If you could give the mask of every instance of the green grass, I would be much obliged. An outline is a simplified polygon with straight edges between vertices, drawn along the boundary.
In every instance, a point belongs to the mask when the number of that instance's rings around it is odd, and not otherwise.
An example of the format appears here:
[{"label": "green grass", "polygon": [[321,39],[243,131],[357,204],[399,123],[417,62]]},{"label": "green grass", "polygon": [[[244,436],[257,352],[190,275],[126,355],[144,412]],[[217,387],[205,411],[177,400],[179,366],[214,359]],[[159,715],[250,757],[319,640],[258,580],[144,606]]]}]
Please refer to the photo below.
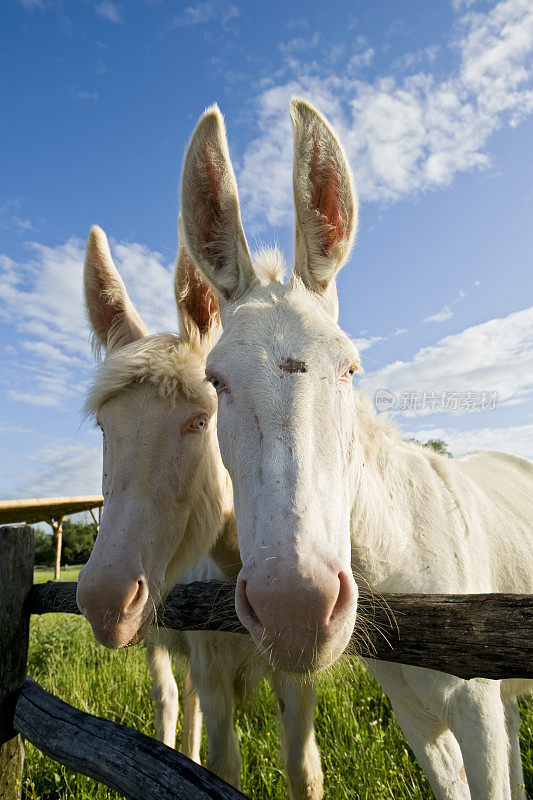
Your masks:
[{"label": "green grass", "polygon": [[[433,797],[426,780],[409,750],[393,716],[387,699],[367,672],[354,660],[349,660],[332,675],[324,676],[318,687],[319,702],[316,720],[317,736],[323,759],[326,800],[416,800]],[[87,621],[73,616],[56,614],[32,618],[28,671],[44,688],[80,709],[132,727],[153,737],[153,704],[149,696],[150,680],[141,647],[112,652],[96,644]],[[287,796],[279,754],[280,732],[273,698],[265,683],[251,704],[237,712],[236,723],[243,763],[243,791],[256,800],[286,800]],[[25,768],[25,790],[27,800],[101,800],[120,796],[84,776],[73,773],[46,757],[31,745],[27,744]],[[533,797],[533,703],[523,704],[522,745],[528,793]],[[70,568],[61,573],[62,580],[76,580],[78,568]],[[38,571],[36,581],[49,580],[52,574]],[[183,688],[184,671],[177,669],[178,687]],[[178,742],[182,731],[178,726]]]},{"label": "green grass", "polygon": [[[59,580],[62,582],[76,581],[81,568],[78,564],[73,566],[61,567],[60,576]],[[34,583],[43,583],[54,579],[54,572],[53,568],[41,567],[37,567],[34,572]]]}]

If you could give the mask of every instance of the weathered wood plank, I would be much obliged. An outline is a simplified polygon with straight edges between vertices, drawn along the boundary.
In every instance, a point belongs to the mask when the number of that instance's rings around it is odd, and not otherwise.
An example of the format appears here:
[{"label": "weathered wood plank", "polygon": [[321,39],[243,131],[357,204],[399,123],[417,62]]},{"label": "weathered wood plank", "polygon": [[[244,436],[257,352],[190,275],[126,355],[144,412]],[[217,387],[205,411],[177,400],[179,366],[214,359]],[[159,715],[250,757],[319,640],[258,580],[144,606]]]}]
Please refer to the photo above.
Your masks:
[{"label": "weathered wood plank", "polygon": [[22,741],[13,726],[13,715],[17,696],[25,680],[29,634],[29,612],[24,608],[33,580],[33,529],[27,526],[6,526],[0,528],[0,800],[20,800],[24,749]]},{"label": "weathered wood plank", "polygon": [[[359,600],[358,615],[350,651],[363,657],[391,661],[445,671],[463,678],[482,677],[497,679],[506,677],[533,678],[533,596],[505,594],[448,595],[386,595],[362,595]],[[178,585],[157,610],[156,621],[159,626],[183,630],[217,630],[247,633],[236,616],[234,605],[234,584],[209,582]],[[75,601],[75,583],[49,584],[33,587],[31,595],[31,612],[64,611],[79,613]]]},{"label": "weathered wood plank", "polygon": [[80,614],[76,601],[76,596],[77,582],[60,582],[48,581],[41,584],[34,584],[30,592],[28,603],[28,608],[32,614],[54,613],[59,612],[76,614]]},{"label": "weathered wood plank", "polygon": [[20,733],[51,758],[116,790],[131,800],[245,800],[245,796],[217,776],[161,743],[127,727],[88,714],[72,707],[45,691],[28,677],[19,695],[15,708],[14,723]]},{"label": "weathered wood plank", "polygon": [[103,504],[103,495],[92,495],[90,496],[51,498],[37,498],[7,501],[0,499],[0,524],[20,523],[22,522],[31,523],[53,519],[97,507],[101,508]]},{"label": "weathered wood plank", "polygon": [[0,747],[0,800],[18,800],[21,798],[23,765],[24,761],[24,744],[21,736],[17,734],[2,745]]}]

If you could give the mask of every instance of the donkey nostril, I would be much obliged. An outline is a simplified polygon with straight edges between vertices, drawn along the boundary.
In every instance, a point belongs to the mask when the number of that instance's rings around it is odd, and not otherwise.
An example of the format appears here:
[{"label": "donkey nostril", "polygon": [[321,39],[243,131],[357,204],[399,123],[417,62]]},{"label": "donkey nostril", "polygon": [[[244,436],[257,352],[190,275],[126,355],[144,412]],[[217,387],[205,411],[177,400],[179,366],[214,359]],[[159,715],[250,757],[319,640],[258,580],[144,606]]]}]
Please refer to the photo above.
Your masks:
[{"label": "donkey nostril", "polygon": [[264,626],[255,611],[248,595],[247,587],[247,583],[245,579],[239,579],[237,587],[237,593],[240,609],[240,613],[242,613],[246,619],[245,626],[248,627],[247,623],[251,623],[252,627],[264,629]]},{"label": "donkey nostril", "polygon": [[129,599],[124,605],[123,613],[133,613],[138,609],[144,607],[148,596],[147,582],[141,577],[132,587],[132,594]]},{"label": "donkey nostril", "polygon": [[349,581],[345,573],[341,571],[338,575],[338,592],[330,612],[326,619],[326,626],[337,619],[344,611],[350,598],[350,586]]},{"label": "donkey nostril", "polygon": [[264,627],[261,622],[250,601],[247,590],[247,586],[246,581],[243,581],[243,590],[244,596],[246,600],[247,606],[247,610],[253,622],[258,626]]}]

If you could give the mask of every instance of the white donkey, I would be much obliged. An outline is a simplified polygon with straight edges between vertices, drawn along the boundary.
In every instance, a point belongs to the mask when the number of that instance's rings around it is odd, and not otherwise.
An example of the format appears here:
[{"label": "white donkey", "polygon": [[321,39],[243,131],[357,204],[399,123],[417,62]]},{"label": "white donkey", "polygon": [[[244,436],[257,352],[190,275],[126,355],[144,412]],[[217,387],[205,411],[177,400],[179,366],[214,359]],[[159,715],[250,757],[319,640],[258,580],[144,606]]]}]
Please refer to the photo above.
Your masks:
[{"label": "white donkey", "polygon": [[[78,605],[91,624],[96,638],[105,646],[118,647],[139,642],[147,630],[147,658],[153,677],[157,738],[174,747],[178,705],[177,689],[172,672],[171,652],[189,656],[190,670],[184,700],[184,753],[199,762],[201,726],[198,692],[209,742],[208,767],[236,786],[240,784],[240,758],[233,728],[234,697],[247,694],[269,670],[252,641],[243,635],[149,629],[155,604],[180,580],[235,579],[241,566],[237,542],[231,483],[221,461],[216,432],[216,393],[205,379],[205,359],[221,330],[216,295],[201,278],[184,249],[181,235],[175,286],[182,336],[165,333],[149,336],[114,265],[104,231],[94,227],[88,241],[84,276],[86,305],[97,347],[105,347],[106,353],[88,397],[86,410],[95,416],[103,432],[103,490],[106,503],[92,556],[78,575]],[[322,797],[322,773],[314,733],[315,688],[269,671],[282,713],[285,756],[291,794],[294,800],[314,800]],[[212,557],[193,564],[211,549]]]},{"label": "white donkey", "polygon": [[[291,671],[314,671],[333,663],[348,645],[356,616],[357,582],[375,592],[533,592],[533,465],[527,460],[495,452],[475,453],[455,461],[401,440],[397,430],[383,417],[376,416],[370,402],[352,384],[352,376],[361,370],[357,349],[337,324],[338,306],[335,275],[348,258],[357,223],[357,203],[347,159],[328,122],[305,100],[294,99],[291,105],[294,134],[295,266],[291,282],[262,285],[256,274],[242,228],[236,183],[229,157],[223,121],[217,106],[206,111],[194,132],[184,163],[182,209],[185,236],[192,256],[219,294],[224,332],[207,359],[207,374],[219,394],[218,429],[222,458],[232,477],[242,569],[238,579],[235,608],[260,648],[277,664]],[[516,695],[533,684],[514,681],[462,680],[441,672],[369,660],[367,665],[389,696],[398,719],[439,800],[517,800],[525,797],[518,741],[519,716]]]}]

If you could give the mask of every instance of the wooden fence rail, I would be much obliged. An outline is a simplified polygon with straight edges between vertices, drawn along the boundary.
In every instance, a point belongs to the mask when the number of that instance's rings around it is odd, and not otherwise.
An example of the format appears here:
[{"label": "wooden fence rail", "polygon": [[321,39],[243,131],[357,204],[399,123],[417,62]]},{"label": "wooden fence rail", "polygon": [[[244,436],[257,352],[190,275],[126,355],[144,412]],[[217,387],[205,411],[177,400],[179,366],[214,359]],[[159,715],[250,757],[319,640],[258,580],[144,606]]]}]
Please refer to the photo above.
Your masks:
[{"label": "wooden fence rail", "polygon": [[[25,678],[29,614],[54,612],[79,613],[76,603],[76,583],[32,585],[33,553],[33,532],[30,526],[0,527],[0,800],[20,800],[23,753],[21,734],[59,762],[100,781],[135,800],[182,798],[186,800],[236,800],[245,796],[173,750],[137,732],[81,712],[43,691],[35,682]],[[500,594],[456,595],[379,595],[362,592],[359,599],[357,621],[350,651],[357,655],[441,670],[465,678],[533,678],[533,596]],[[211,582],[176,586],[156,612],[157,625],[182,630],[214,630],[247,633],[236,616],[234,605],[234,584]]]},{"label": "wooden fence rail", "polygon": [[[359,599],[357,617],[350,652],[359,656],[414,665],[447,672],[463,678],[533,678],[533,596],[512,594],[436,595],[393,594],[371,595],[362,594]],[[216,630],[248,634],[236,615],[234,604],[234,584],[211,581],[176,586],[158,609],[155,616],[158,626],[182,630]],[[65,612],[79,614],[76,602],[76,583],[59,583],[50,582],[32,587],[28,603],[30,613]]]},{"label": "wooden fence rail", "polygon": [[53,759],[114,789],[132,800],[244,800],[245,796],[217,776],[161,743],[127,727],[94,716],[74,708],[45,691],[35,681],[27,678],[19,694],[14,715],[14,727],[29,741]]}]

